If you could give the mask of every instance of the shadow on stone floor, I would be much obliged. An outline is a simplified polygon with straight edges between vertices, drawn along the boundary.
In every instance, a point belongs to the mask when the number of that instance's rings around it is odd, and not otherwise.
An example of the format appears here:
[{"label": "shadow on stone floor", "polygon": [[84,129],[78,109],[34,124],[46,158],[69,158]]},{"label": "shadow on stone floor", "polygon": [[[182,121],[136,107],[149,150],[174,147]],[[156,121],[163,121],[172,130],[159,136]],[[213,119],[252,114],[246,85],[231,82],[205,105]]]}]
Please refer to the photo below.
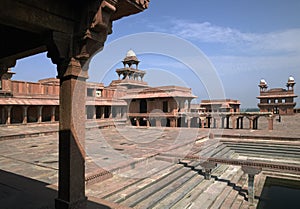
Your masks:
[{"label": "shadow on stone floor", "polygon": [[[3,209],[55,209],[54,201],[57,196],[57,191],[50,187],[52,186],[43,182],[32,179],[19,175],[5,171],[0,169],[0,208]],[[110,207],[102,205],[98,203],[92,201],[88,201],[88,209],[110,209]]]}]

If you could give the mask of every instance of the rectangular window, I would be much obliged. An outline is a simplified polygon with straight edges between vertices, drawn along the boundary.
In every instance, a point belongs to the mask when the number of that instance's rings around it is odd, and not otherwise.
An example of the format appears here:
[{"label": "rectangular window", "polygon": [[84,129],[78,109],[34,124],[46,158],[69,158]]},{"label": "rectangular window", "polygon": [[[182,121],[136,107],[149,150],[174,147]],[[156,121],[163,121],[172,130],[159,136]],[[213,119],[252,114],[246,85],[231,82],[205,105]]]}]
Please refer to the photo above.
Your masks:
[{"label": "rectangular window", "polygon": [[89,97],[93,97],[93,93],[94,89],[88,88],[87,91],[87,96]]}]

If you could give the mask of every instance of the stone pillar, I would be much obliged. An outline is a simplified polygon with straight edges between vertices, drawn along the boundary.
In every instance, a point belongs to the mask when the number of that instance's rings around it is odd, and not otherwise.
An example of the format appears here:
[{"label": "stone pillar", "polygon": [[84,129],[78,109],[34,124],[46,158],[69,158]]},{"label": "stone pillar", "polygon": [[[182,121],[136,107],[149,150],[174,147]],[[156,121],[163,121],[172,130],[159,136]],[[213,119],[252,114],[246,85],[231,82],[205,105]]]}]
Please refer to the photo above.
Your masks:
[{"label": "stone pillar", "polygon": [[191,100],[189,98],[188,103],[188,110],[186,111],[191,112]]},{"label": "stone pillar", "polygon": [[253,118],[248,118],[249,120],[249,129],[253,129]]},{"label": "stone pillar", "polygon": [[156,123],[156,127],[161,127],[161,119],[160,118],[157,118],[155,119]]},{"label": "stone pillar", "polygon": [[188,117],[187,115],[187,127],[190,128],[191,126],[191,117]]},{"label": "stone pillar", "polygon": [[146,126],[149,127],[150,127],[150,123],[149,119],[146,119]]},{"label": "stone pillar", "polygon": [[[69,24],[70,28],[64,32],[60,32],[60,30],[51,30],[47,36],[46,46],[48,52],[47,56],[51,58],[52,62],[57,65],[58,77],[60,80],[60,107],[59,112],[60,116],[59,127],[59,168],[58,197],[55,202],[55,209],[87,209],[85,190],[85,148],[84,144],[85,136],[85,123],[86,83],[88,67],[90,60],[96,52],[100,51],[103,47],[108,35],[112,32],[112,21],[119,18],[142,11],[148,7],[148,1],[82,1],[74,7],[76,7],[76,13],[78,21],[74,21],[74,24]],[[113,17],[117,10],[117,7],[120,12],[119,16]]]},{"label": "stone pillar", "polygon": [[170,118],[170,127],[176,127],[176,119],[174,118]]},{"label": "stone pillar", "polygon": [[273,130],[274,117],[272,116],[270,116],[266,119],[268,119],[268,130]]},{"label": "stone pillar", "polygon": [[92,106],[92,112],[93,116],[92,119],[95,120],[96,120],[96,106]]},{"label": "stone pillar", "polygon": [[12,106],[5,106],[7,114],[6,117],[7,115],[6,119],[6,123],[7,125],[11,124],[11,112]]},{"label": "stone pillar", "polygon": [[41,123],[42,121],[42,112],[43,106],[37,106],[37,108],[38,118],[37,123]]},{"label": "stone pillar", "polygon": [[24,106],[22,107],[23,113],[23,119],[22,124],[27,124],[27,114],[28,106]]},{"label": "stone pillar", "polygon": [[232,128],[232,129],[236,129],[238,127],[236,125],[237,121],[237,117],[235,116],[231,116]]},{"label": "stone pillar", "polygon": [[201,128],[204,129],[205,127],[205,123],[206,117],[200,117],[201,124]]},{"label": "stone pillar", "polygon": [[137,128],[138,126],[139,128],[140,124],[139,118],[135,118]]},{"label": "stone pillar", "polygon": [[210,180],[211,179],[211,175],[212,169],[214,169],[217,165],[216,163],[206,162],[202,162],[204,163],[200,163],[200,164],[202,168],[202,172],[204,173],[204,177],[206,180]]},{"label": "stone pillar", "polygon": [[112,116],[112,106],[109,110],[109,117],[111,120]]},{"label": "stone pillar", "polygon": [[255,196],[254,179],[256,174],[259,174],[261,172],[261,168],[257,168],[248,166],[242,166],[242,169],[244,173],[248,174],[248,202],[251,204],[253,204]]},{"label": "stone pillar", "polygon": [[225,117],[221,117],[221,127],[223,130],[225,126],[224,123]]},{"label": "stone pillar", "polygon": [[55,122],[55,116],[56,110],[56,106],[52,106],[51,111],[51,122]]},{"label": "stone pillar", "polygon": [[106,107],[102,106],[100,108],[100,115],[101,113],[100,119],[104,119],[105,112],[105,108]]},{"label": "stone pillar", "polygon": [[59,76],[60,80],[60,108],[59,115],[60,113],[59,130],[59,170],[58,193],[58,197],[55,202],[56,209],[86,208],[85,183],[85,148],[84,144],[85,138],[85,128],[86,86],[87,72],[82,70],[80,62],[73,57],[68,64],[66,71],[61,75]]}]

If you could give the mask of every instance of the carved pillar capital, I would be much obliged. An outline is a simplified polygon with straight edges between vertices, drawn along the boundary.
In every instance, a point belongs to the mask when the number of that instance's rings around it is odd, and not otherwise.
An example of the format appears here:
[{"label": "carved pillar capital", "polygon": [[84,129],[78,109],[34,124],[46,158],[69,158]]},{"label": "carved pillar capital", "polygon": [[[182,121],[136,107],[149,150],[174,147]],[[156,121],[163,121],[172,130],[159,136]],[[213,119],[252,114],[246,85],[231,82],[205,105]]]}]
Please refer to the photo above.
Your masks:
[{"label": "carved pillar capital", "polygon": [[78,62],[81,67],[82,73],[74,72],[75,76],[87,78],[87,72],[90,60],[95,53],[103,48],[105,42],[108,34],[112,33],[112,22],[111,17],[114,12],[116,12],[116,7],[117,1],[102,0],[104,1],[90,1],[86,7],[82,9],[81,13],[80,24],[74,28],[73,33],[65,33],[53,31],[48,37],[47,46],[48,52],[47,56],[51,59],[54,64],[57,64],[58,76],[59,78],[70,75],[70,72],[67,72],[68,66],[70,62]]},{"label": "carved pillar capital", "polygon": [[242,168],[243,172],[248,174],[251,175],[256,175],[260,173],[261,172],[261,168],[254,167],[248,166],[242,166]]}]

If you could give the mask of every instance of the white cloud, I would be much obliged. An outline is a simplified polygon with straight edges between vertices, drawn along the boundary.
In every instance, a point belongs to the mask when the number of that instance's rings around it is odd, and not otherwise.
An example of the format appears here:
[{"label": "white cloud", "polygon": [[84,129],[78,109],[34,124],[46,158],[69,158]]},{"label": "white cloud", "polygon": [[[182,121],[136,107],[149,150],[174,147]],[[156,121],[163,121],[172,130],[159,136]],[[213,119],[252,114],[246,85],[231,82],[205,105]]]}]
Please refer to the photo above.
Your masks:
[{"label": "white cloud", "polygon": [[220,75],[233,75],[237,73],[252,72],[252,73],[265,71],[268,72],[277,72],[278,70],[287,71],[294,71],[300,69],[299,55],[281,56],[262,56],[256,57],[250,56],[228,56],[224,55],[222,56],[214,56],[210,57],[211,61],[215,66]]},{"label": "white cloud", "polygon": [[232,51],[238,50],[239,52],[256,53],[262,54],[267,53],[300,53],[300,28],[290,29],[282,31],[271,32],[267,33],[245,33],[233,28],[214,25],[208,22],[204,22],[200,23],[192,22],[181,20],[172,20],[167,23],[168,27],[160,28],[160,30],[174,34],[186,39],[189,39],[193,41],[199,41],[205,43],[212,43],[223,44],[231,47]]}]

